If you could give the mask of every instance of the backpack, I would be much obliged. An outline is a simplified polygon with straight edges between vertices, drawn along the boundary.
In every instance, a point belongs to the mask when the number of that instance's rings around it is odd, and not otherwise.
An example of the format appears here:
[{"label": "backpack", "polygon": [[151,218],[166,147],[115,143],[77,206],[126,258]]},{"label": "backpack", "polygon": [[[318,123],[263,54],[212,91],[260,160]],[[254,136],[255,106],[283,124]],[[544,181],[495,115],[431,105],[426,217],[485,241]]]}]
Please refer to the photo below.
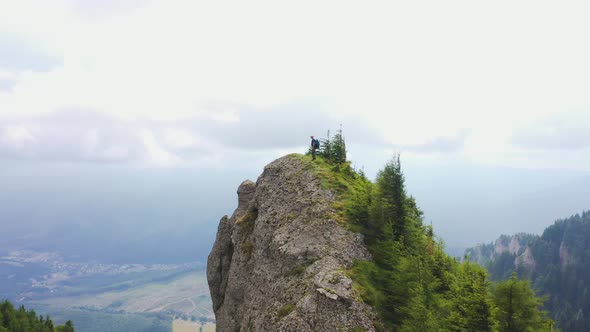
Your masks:
[{"label": "backpack", "polygon": [[314,139],[313,144],[314,144],[314,148],[317,149],[321,148],[320,147],[320,141],[318,139]]}]

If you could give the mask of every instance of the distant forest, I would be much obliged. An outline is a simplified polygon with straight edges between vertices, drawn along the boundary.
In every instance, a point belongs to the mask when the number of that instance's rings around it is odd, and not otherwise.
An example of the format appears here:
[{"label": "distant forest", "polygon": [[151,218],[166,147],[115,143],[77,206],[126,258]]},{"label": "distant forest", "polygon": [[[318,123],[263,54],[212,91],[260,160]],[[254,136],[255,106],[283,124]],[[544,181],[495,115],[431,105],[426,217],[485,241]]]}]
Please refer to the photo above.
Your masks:
[{"label": "distant forest", "polygon": [[519,240],[529,253],[533,260],[533,264],[522,264],[521,260],[525,249],[513,254],[505,252],[492,258],[493,244],[479,247],[486,261],[485,265],[493,280],[504,280],[513,273],[531,281],[533,287],[539,294],[548,297],[545,306],[560,329],[565,332],[574,331],[590,331],[590,210],[566,219],[557,221],[546,229],[541,236],[520,236]]},{"label": "distant forest", "polygon": [[54,326],[53,322],[49,316],[45,317],[41,315],[38,316],[34,310],[26,310],[24,306],[20,306],[17,310],[10,302],[5,300],[4,302],[0,303],[0,332],[71,332],[75,331],[72,321],[68,320],[65,325]]}]

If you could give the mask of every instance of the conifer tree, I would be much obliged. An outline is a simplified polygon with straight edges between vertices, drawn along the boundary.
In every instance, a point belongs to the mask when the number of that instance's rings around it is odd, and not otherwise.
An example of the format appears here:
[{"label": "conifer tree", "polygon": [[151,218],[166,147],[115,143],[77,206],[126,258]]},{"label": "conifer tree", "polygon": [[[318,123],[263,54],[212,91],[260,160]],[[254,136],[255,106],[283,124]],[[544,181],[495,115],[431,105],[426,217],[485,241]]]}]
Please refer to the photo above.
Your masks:
[{"label": "conifer tree", "polygon": [[62,326],[58,327],[57,332],[74,332],[74,328],[73,324],[71,320],[68,320],[64,326]]},{"label": "conifer tree", "polygon": [[504,332],[517,332],[550,331],[552,323],[546,316],[546,312],[539,310],[543,303],[543,299],[537,298],[528,281],[523,280],[519,280],[514,272],[509,280],[500,282],[495,285],[492,292],[498,310],[496,315],[500,326],[500,330]]},{"label": "conifer tree", "polygon": [[446,328],[451,331],[496,331],[497,320],[494,317],[495,307],[488,290],[490,285],[486,271],[479,266],[467,262],[460,265],[449,293],[449,307],[450,312],[445,321]]},{"label": "conifer tree", "polygon": [[330,134],[330,130],[327,131],[327,136],[326,138],[321,140],[321,144],[319,154],[325,158],[326,160],[331,161],[333,158],[333,146]]},{"label": "conifer tree", "polygon": [[53,330],[54,328],[54,324],[52,320],[51,320],[49,316],[48,315],[45,323],[45,327],[50,330]]},{"label": "conifer tree", "polygon": [[331,142],[332,144],[332,160],[338,164],[342,164],[346,162],[347,158],[346,151],[346,147],[345,140],[343,136],[342,125]]},{"label": "conifer tree", "polygon": [[406,203],[405,182],[401,167],[399,153],[377,174],[375,195],[373,203],[371,219],[376,232],[384,234],[384,227],[391,227],[391,232],[394,240],[399,240],[403,238],[408,241],[408,234],[406,226]]},{"label": "conifer tree", "polygon": [[[334,137],[331,137],[330,131],[327,132],[327,137],[320,140],[320,148],[317,154],[321,156],[329,163],[336,164],[343,164],[347,161],[347,157],[346,144],[343,134],[342,128],[339,129]],[[311,148],[309,148],[307,154],[311,154]]]}]

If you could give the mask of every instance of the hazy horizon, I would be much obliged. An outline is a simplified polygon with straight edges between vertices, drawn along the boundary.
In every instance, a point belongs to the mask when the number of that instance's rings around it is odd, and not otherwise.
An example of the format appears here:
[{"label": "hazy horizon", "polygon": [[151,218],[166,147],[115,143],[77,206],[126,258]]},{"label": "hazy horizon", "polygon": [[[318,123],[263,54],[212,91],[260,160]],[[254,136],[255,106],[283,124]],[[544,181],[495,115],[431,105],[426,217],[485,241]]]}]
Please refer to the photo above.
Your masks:
[{"label": "hazy horizon", "polygon": [[[237,204],[236,188],[245,179],[256,180],[264,165],[249,167],[238,172],[221,169],[197,168],[137,168],[125,166],[100,167],[96,165],[43,165],[29,162],[28,167],[16,167],[5,164],[0,166],[2,187],[0,206],[3,212],[0,221],[4,226],[4,236],[0,241],[0,250],[23,248],[57,251],[67,256],[87,255],[86,259],[109,260],[107,255],[115,255],[110,262],[141,262],[174,263],[205,260],[215,236],[219,219],[226,214],[231,215]],[[425,211],[424,222],[434,226],[436,234],[444,240],[448,247],[466,247],[495,240],[499,235],[523,232],[539,234],[557,219],[564,218],[587,209],[585,198],[590,192],[590,174],[582,171],[531,170],[459,164],[451,162],[443,166],[403,163],[408,193],[415,197],[419,206]],[[376,174],[372,171],[367,173],[371,179]],[[101,243],[101,249],[93,248]],[[82,239],[71,239],[73,235]]]}]

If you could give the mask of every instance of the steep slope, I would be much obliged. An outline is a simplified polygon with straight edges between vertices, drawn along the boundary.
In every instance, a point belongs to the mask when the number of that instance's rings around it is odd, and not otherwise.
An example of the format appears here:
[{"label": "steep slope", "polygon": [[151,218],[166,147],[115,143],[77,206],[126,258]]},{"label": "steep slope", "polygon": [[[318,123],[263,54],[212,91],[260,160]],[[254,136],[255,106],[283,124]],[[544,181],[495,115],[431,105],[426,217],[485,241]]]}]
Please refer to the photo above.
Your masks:
[{"label": "steep slope", "polygon": [[323,186],[321,179],[312,172],[309,165],[296,155],[288,155],[269,164],[255,183],[248,181],[243,182],[238,189],[238,207],[231,217],[224,216],[220,222],[216,240],[208,260],[208,279],[219,331],[374,331],[376,315],[371,307],[361,301],[353,288],[353,282],[345,272],[353,266],[354,260],[370,260],[370,255],[360,234],[349,231],[338,221],[337,212],[338,202],[334,193]]},{"label": "steep slope", "polygon": [[[585,212],[580,215],[576,215],[564,220],[557,221],[543,232],[542,236],[529,237],[524,245],[517,250],[490,251],[489,246],[484,245],[468,250],[467,253],[486,253],[477,258],[486,266],[492,278],[497,280],[506,278],[513,272],[517,272],[519,276],[529,278],[537,291],[542,295],[549,296],[546,306],[562,331],[585,331],[590,330],[590,271],[588,263],[590,259],[590,212]],[[496,244],[509,238],[505,237],[498,240]]]}]

